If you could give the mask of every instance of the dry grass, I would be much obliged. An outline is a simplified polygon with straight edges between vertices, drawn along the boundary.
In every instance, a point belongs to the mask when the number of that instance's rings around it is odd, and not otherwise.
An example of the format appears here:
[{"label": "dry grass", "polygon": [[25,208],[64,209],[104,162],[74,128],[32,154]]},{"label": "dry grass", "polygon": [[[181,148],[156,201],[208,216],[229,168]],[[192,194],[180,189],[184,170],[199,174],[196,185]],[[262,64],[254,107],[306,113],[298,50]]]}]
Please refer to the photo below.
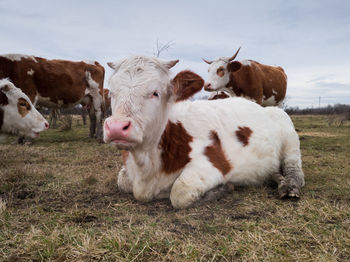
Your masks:
[{"label": "dry grass", "polygon": [[134,200],[132,196],[119,192],[116,186],[116,177],[121,165],[121,157],[119,151],[88,138],[88,127],[75,126],[69,131],[48,130],[34,145],[26,146],[5,144],[0,146],[0,261],[212,261],[350,261],[350,194],[350,126],[329,127],[325,117],[293,117],[300,134],[306,184],[300,201],[279,200],[274,186],[236,188],[234,192],[217,201],[186,210],[174,210],[168,200],[141,203]]}]

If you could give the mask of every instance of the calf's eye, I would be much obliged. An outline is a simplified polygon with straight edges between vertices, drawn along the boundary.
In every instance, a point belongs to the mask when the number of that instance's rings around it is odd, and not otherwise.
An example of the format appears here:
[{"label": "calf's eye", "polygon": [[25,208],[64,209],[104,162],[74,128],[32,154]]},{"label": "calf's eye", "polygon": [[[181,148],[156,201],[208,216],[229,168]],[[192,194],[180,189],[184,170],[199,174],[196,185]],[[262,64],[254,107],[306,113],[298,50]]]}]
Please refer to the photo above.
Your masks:
[{"label": "calf's eye", "polygon": [[153,96],[155,97],[159,97],[159,93],[155,91],[154,93],[153,91]]}]

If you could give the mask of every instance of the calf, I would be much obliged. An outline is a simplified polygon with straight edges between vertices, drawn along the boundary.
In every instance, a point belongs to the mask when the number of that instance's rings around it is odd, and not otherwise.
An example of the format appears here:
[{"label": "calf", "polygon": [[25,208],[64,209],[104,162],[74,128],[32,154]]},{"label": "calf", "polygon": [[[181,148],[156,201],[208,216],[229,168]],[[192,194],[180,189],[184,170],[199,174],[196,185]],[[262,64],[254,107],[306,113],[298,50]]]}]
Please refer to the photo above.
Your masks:
[{"label": "calf", "polygon": [[1,133],[11,133],[33,138],[38,137],[40,133],[48,128],[49,126],[47,122],[43,116],[38,112],[31,102],[27,95],[23,93],[20,89],[16,87],[7,79],[2,79],[0,82],[0,129]]},{"label": "calf", "polygon": [[103,94],[104,68],[97,62],[84,61],[76,62],[64,60],[48,60],[43,58],[16,54],[0,55],[0,78],[10,78],[13,83],[28,95],[34,105],[42,106],[50,108],[68,108],[73,107],[87,99],[91,100],[91,106],[89,114],[91,120],[90,131],[90,136],[93,137],[97,132],[97,138],[102,139],[102,132]]},{"label": "calf", "polygon": [[123,191],[133,193],[135,198],[142,201],[147,201],[157,198],[169,197],[174,208],[186,208],[216,187],[230,182],[236,185],[258,185],[269,179],[278,181],[280,196],[299,197],[300,189],[304,184],[304,176],[302,170],[298,136],[288,115],[279,108],[271,107],[264,108],[250,101],[240,98],[232,98],[211,101],[203,100],[191,102],[186,100],[202,88],[204,82],[201,77],[190,71],[182,71],[171,80],[169,69],[179,61],[164,62],[156,58],[133,56],[119,62],[108,64],[115,70],[109,81],[112,107],[112,116],[106,119],[104,125],[104,141],[129,151],[128,157],[124,158],[125,164],[118,175],[118,186]]},{"label": "calf", "polygon": [[252,60],[234,61],[240,49],[239,48],[233,57],[222,57],[218,58],[213,61],[203,60],[209,64],[208,75],[208,80],[204,88],[207,91],[213,91],[226,90],[234,96],[244,97],[257,103],[263,106],[281,106],[286,94],[287,82],[287,77],[283,69],[280,67],[265,65]]}]

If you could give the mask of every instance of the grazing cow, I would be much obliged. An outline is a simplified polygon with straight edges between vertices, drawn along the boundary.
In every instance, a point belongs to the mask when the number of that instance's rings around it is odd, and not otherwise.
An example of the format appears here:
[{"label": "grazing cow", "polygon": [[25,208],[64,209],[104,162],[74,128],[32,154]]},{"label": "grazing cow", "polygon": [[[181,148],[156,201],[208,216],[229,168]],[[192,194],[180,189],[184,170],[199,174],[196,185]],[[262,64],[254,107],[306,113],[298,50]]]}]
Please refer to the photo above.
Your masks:
[{"label": "grazing cow", "polygon": [[204,82],[201,77],[190,71],[182,71],[171,80],[169,69],[179,61],[164,62],[156,58],[141,56],[133,56],[121,61],[108,64],[115,70],[109,82],[112,106],[112,116],[106,119],[104,125],[104,142],[116,145],[119,149],[128,149],[129,155],[124,159],[125,163],[118,176],[118,186],[123,191],[133,193],[136,200],[147,201],[156,198],[170,197],[172,204],[175,208],[186,208],[216,187],[230,182],[237,185],[258,185],[269,179],[274,179],[278,182],[280,196],[299,197],[300,189],[304,184],[304,176],[302,170],[298,136],[288,115],[281,109],[274,107],[262,107],[243,98],[232,98],[210,101],[204,100],[190,101],[186,99],[202,89]]},{"label": "grazing cow", "polygon": [[233,96],[244,97],[257,103],[263,106],[281,106],[286,94],[287,82],[287,77],[283,69],[277,65],[277,67],[261,64],[252,60],[234,61],[240,49],[230,58],[220,57],[213,61],[203,60],[209,64],[208,75],[208,80],[204,87],[205,91],[215,91],[224,90],[230,92]]},{"label": "grazing cow", "polygon": [[226,91],[213,91],[215,92],[211,92],[210,97],[209,95],[208,100],[224,99],[227,98],[232,97],[231,93],[230,93]]},{"label": "grazing cow", "polygon": [[90,134],[92,138],[95,134],[97,121],[97,137],[102,139],[102,125],[103,99],[102,95],[104,75],[104,68],[97,62],[75,62],[63,60],[48,60],[43,58],[16,54],[0,55],[0,78],[10,78],[16,86],[26,93],[34,105],[42,106],[50,108],[67,108],[72,107],[80,103],[85,99],[90,98],[93,105],[89,113],[91,119]]},{"label": "grazing cow", "polygon": [[0,79],[0,129],[1,133],[9,133],[16,134],[32,138],[38,137],[41,131],[48,129],[49,125],[45,119],[36,109],[31,102],[27,95],[23,93],[23,92],[7,79]]}]

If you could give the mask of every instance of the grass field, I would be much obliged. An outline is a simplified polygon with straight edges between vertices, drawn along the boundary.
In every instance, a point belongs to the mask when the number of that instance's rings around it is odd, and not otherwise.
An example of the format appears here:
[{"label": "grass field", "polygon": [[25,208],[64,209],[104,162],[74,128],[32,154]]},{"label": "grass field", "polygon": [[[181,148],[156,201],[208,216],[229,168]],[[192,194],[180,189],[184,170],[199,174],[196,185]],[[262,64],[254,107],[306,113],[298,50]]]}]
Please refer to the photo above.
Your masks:
[{"label": "grass field", "polygon": [[342,127],[329,127],[324,116],[295,116],[293,120],[300,135],[306,183],[300,201],[280,200],[274,186],[236,188],[233,193],[201,206],[184,210],[173,210],[169,200],[139,203],[131,195],[120,193],[116,185],[117,175],[121,165],[121,156],[118,150],[88,138],[88,127],[77,126],[76,119],[72,131],[51,130],[44,132],[34,145],[10,145],[14,138],[9,139],[7,144],[0,145],[0,261],[281,261],[350,261],[350,122]]}]

